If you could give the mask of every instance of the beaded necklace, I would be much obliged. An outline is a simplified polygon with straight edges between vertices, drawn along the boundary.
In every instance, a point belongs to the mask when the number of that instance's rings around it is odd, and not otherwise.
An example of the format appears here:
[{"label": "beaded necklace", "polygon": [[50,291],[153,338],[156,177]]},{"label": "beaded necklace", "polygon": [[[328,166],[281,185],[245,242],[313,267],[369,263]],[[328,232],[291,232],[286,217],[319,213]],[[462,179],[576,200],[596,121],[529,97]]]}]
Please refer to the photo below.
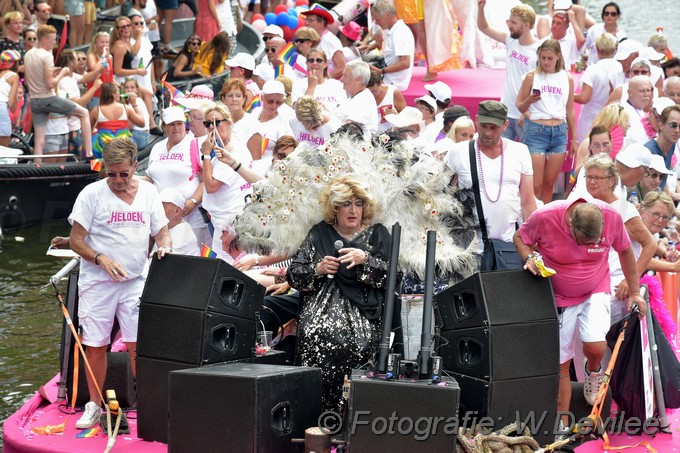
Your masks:
[{"label": "beaded necklace", "polygon": [[498,189],[498,193],[495,200],[492,200],[488,194],[485,182],[484,175],[481,158],[481,151],[479,145],[479,140],[476,141],[477,158],[478,165],[481,182],[481,187],[484,195],[489,202],[493,203],[497,202],[500,198],[502,190],[503,179],[504,171],[504,164],[503,141],[501,137],[500,144],[501,167],[500,174],[500,180]]}]

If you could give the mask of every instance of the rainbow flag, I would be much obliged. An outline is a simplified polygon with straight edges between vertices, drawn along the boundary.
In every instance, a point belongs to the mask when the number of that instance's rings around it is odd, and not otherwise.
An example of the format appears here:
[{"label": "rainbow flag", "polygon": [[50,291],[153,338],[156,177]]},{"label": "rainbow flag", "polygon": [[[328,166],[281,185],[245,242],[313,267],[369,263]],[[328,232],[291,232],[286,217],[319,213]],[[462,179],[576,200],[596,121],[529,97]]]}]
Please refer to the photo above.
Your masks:
[{"label": "rainbow flag", "polygon": [[82,431],[75,435],[76,438],[89,438],[96,437],[99,433],[101,431],[99,427],[92,427],[94,428],[87,429]]},{"label": "rainbow flag", "polygon": [[577,180],[575,172],[575,164],[576,160],[575,156],[572,156],[572,163],[570,172],[569,177],[569,184],[573,185],[575,184]]},{"label": "rainbow flag", "polygon": [[168,82],[166,82],[167,72],[161,77],[160,83],[161,82],[162,87],[166,89],[170,94],[171,99],[174,99],[176,97],[184,97],[184,93],[172,85]]},{"label": "rainbow flag", "polygon": [[101,171],[103,159],[91,159],[90,162],[91,170],[95,172],[99,172]]},{"label": "rainbow flag", "polygon": [[300,65],[298,61],[295,61],[291,66],[298,71],[304,74],[304,75],[308,75],[309,74],[306,68],[302,67],[302,65]]},{"label": "rainbow flag", "polygon": [[278,66],[274,67],[274,77],[275,79],[280,76],[284,75],[284,65],[276,65]]},{"label": "rainbow flag", "polygon": [[296,60],[298,54],[295,49],[293,42],[289,43],[280,50],[278,54],[279,59],[284,62],[290,64]]},{"label": "rainbow flag", "polygon": [[270,140],[269,138],[263,137],[261,143],[261,155],[264,155],[268,147]]},{"label": "rainbow flag", "polygon": [[201,245],[200,255],[201,257],[210,258],[217,258],[217,254],[210,247],[205,244]]},{"label": "rainbow flag", "polygon": [[246,111],[249,113],[256,108],[261,106],[260,94],[258,94],[253,96],[253,97],[246,107]]}]

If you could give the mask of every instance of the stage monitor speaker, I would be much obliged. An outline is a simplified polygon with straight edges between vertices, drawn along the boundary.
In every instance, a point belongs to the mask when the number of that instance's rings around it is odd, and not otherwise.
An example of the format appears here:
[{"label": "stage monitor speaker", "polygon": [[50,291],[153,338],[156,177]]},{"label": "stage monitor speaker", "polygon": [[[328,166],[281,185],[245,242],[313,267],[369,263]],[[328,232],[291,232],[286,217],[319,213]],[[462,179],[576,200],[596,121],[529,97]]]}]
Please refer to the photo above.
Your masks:
[{"label": "stage monitor speaker", "polygon": [[440,346],[438,353],[443,359],[443,369],[487,380],[502,380],[536,376],[559,374],[559,333],[557,320],[546,321],[509,325],[502,325],[452,330],[442,332]]},{"label": "stage monitor speaker", "polygon": [[474,327],[533,322],[556,319],[557,315],[550,279],[535,276],[524,270],[511,270],[509,271],[500,271],[477,273],[435,296],[435,303],[441,314],[443,325],[442,331]]},{"label": "stage monitor speaker", "polygon": [[138,326],[138,356],[150,358],[169,360],[197,365],[222,362],[250,357],[251,351],[256,341],[256,331],[255,318],[247,319],[218,313],[147,303],[141,303]]},{"label": "stage monitor speaker", "polygon": [[253,320],[263,301],[265,288],[243,273],[237,270],[222,260],[180,255],[169,255],[161,260],[153,259],[141,300],[142,304],[147,303],[214,312]]},{"label": "stage monitor speaker", "polygon": [[292,438],[304,438],[305,429],[317,425],[321,410],[321,370],[316,368],[250,364],[227,364],[170,372],[170,384],[169,453],[198,451],[202,453],[223,452],[273,452],[282,453],[303,451],[302,445],[290,443]]},{"label": "stage monitor speaker", "polygon": [[[115,390],[117,399],[121,407],[126,408],[132,407],[136,403],[135,382],[130,364],[129,354],[126,352],[107,352],[107,370],[105,382],[102,392],[111,389]],[[83,406],[90,400],[90,396],[87,381],[87,371],[82,356],[79,361],[79,369],[78,390],[76,402],[76,406]],[[70,405],[73,389],[73,356],[68,357],[70,361],[68,370],[66,388],[68,395],[68,401]],[[74,354],[79,352],[74,349]]]},{"label": "stage monitor speaker", "polygon": [[541,446],[554,441],[556,419],[559,376],[555,375],[515,379],[500,381],[488,381],[456,373],[452,373],[460,387],[461,394],[460,401],[460,420],[464,419],[466,412],[470,421],[475,416],[478,422],[481,417],[492,417],[494,425],[492,429],[497,430],[517,421],[528,424],[529,430]]},{"label": "stage monitor speaker", "polygon": [[[365,378],[365,373],[356,371],[352,376],[350,396],[348,436],[350,453],[374,452],[409,453],[418,451],[432,453],[448,453],[455,451],[456,429],[446,433],[445,425],[455,426],[459,403],[460,389],[455,380],[444,376],[443,384],[434,384],[430,381],[385,380]],[[398,419],[390,422],[395,413]],[[391,422],[392,430],[388,429]],[[436,424],[437,417],[441,418]]]}]

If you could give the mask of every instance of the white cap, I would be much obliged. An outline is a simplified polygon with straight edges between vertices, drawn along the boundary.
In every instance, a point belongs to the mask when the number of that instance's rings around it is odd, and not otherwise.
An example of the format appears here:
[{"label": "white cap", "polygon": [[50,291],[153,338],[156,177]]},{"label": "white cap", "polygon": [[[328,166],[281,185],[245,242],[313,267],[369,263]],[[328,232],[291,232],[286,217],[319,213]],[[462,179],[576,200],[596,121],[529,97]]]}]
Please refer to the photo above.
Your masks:
[{"label": "white cap", "polygon": [[393,125],[397,127],[405,127],[420,124],[423,120],[421,112],[417,108],[413,107],[407,106],[402,111],[397,114],[389,114],[385,115],[385,119]]},{"label": "white cap", "polygon": [[284,38],[284,34],[282,28],[276,25],[267,25],[263,31],[262,34],[271,34],[279,36],[280,38]]},{"label": "white cap", "polygon": [[171,106],[163,110],[162,115],[162,119],[164,124],[168,124],[179,121],[185,122],[185,116],[184,111],[181,107]]},{"label": "white cap", "polygon": [[639,143],[632,143],[616,155],[616,160],[620,162],[627,167],[631,168],[648,167],[651,165],[652,155],[651,151],[643,145]]},{"label": "white cap", "polygon": [[265,95],[272,94],[280,94],[286,96],[284,84],[276,80],[271,80],[266,82],[263,86],[261,93]]},{"label": "white cap", "polygon": [[646,47],[641,50],[640,49],[639,56],[640,58],[644,58],[651,61],[659,61],[663,59],[665,55],[657,51],[652,47]]},{"label": "white cap", "polygon": [[242,52],[238,53],[232,58],[226,60],[226,65],[230,67],[241,67],[241,68],[253,71],[255,68],[255,60],[253,56],[247,53]]},{"label": "white cap", "polygon": [[440,102],[444,102],[452,98],[452,90],[448,85],[441,81],[438,81],[433,84],[425,84],[424,87],[427,91],[431,92],[435,99]]},{"label": "white cap", "polygon": [[667,168],[663,156],[657,155],[652,155],[651,159],[651,163],[648,168],[655,170],[660,173],[670,175],[674,173],[674,171]]},{"label": "white cap", "polygon": [[572,5],[572,1],[570,0],[554,0],[553,5],[553,9],[556,10],[568,10]]},{"label": "white cap", "polygon": [[640,42],[629,39],[625,39],[625,40],[619,43],[617,49],[614,59],[621,61],[627,59],[631,54],[635,53],[639,53],[643,48],[643,46]]},{"label": "white cap", "polygon": [[675,103],[674,101],[667,97],[659,97],[655,99],[654,98],[652,106],[656,113],[660,115],[665,109],[676,104]]},{"label": "white cap", "polygon": [[437,105],[435,99],[428,95],[414,99],[416,103],[420,101],[425,103],[429,105],[433,109],[436,114],[437,110]]},{"label": "white cap", "polygon": [[171,188],[164,188],[159,194],[161,202],[168,202],[173,204],[181,209],[183,209],[185,205],[185,199],[177,189]]}]

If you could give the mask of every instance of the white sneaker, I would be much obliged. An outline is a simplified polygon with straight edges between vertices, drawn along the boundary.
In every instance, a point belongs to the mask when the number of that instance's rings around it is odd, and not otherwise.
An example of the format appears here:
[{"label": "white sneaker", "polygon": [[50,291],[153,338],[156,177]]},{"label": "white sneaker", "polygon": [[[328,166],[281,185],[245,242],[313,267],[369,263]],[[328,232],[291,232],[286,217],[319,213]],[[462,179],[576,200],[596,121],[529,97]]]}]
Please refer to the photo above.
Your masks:
[{"label": "white sneaker", "polygon": [[94,402],[89,402],[85,405],[85,409],[82,415],[75,425],[76,429],[88,429],[94,426],[99,423],[101,414],[101,408]]},{"label": "white sneaker", "polygon": [[584,359],[585,378],[584,387],[584,396],[586,401],[590,406],[595,404],[596,397],[599,391],[602,382],[603,374],[601,365],[597,371],[588,371],[587,366],[587,359]]}]

